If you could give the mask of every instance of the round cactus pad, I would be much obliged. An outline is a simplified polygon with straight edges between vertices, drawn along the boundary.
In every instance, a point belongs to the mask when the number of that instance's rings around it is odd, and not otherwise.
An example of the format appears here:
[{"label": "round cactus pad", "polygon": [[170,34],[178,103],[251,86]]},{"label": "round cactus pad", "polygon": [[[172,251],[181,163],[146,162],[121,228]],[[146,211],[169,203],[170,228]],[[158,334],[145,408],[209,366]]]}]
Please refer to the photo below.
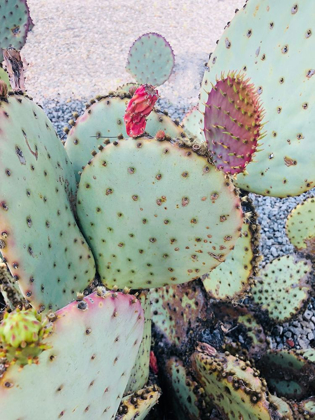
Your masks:
[{"label": "round cactus pad", "polygon": [[149,84],[155,86],[155,87],[161,85],[168,80],[173,70],[175,63],[175,57],[171,46],[164,37],[156,33],[147,33],[139,37],[133,44],[130,49],[127,62],[126,69],[136,80],[137,83],[142,84]]},{"label": "round cactus pad", "polygon": [[197,155],[190,147],[180,147],[176,143],[145,138],[127,139],[109,144],[93,158],[83,171],[79,185],[77,205],[81,227],[93,251],[101,279],[108,287],[116,285],[120,288],[154,288],[190,281],[211,270],[224,260],[233,247],[240,234],[242,222],[242,212],[239,199],[231,181],[209,164],[206,156]]},{"label": "round cactus pad", "polygon": [[293,255],[288,255],[274,260],[263,268],[259,274],[260,278],[252,289],[253,300],[264,310],[268,311],[268,315],[273,321],[280,322],[284,322],[292,317],[299,312],[308,298],[312,290],[311,277],[311,272],[312,268],[310,262],[304,259],[300,259]]},{"label": "round cactus pad", "polygon": [[290,242],[294,245],[297,250],[310,255],[315,256],[315,198],[313,197],[306,200],[292,210],[288,217],[286,225],[286,232]]},{"label": "round cactus pad", "polygon": [[53,332],[44,341],[50,348],[40,354],[38,364],[28,365],[21,369],[16,365],[10,366],[0,380],[0,409],[2,418],[8,420],[32,420],[45,418],[49,419],[74,418],[79,420],[92,419],[110,419],[114,418],[133,365],[135,361],[143,332],[143,313],[139,302],[133,296],[108,292],[102,296],[95,294],[90,295],[79,302],[73,302],[56,313],[57,318],[53,323]]},{"label": "round cactus pad", "polygon": [[34,25],[30,16],[29,8],[26,0],[6,0],[0,2],[0,14],[3,22],[0,27],[0,62],[3,61],[2,49],[5,49],[11,46],[19,50],[23,47],[26,41],[27,35]]},{"label": "round cactus pad", "polygon": [[246,166],[247,173],[237,175],[237,185],[242,189],[264,195],[283,197],[302,194],[301,193],[315,187],[314,138],[315,121],[313,117],[315,104],[315,70],[313,56],[315,45],[315,38],[313,28],[315,8],[315,2],[301,1],[292,3],[285,0],[273,2],[266,0],[250,0],[236,15],[225,31],[209,61],[203,80],[199,108],[203,113],[211,87],[221,75],[233,71],[243,72],[255,86],[260,97],[265,114],[263,121],[266,135],[260,142],[260,150],[255,156],[255,160]]},{"label": "round cactus pad", "polygon": [[[91,151],[98,151],[98,147],[102,147],[106,138],[112,141],[117,140],[117,137],[121,135],[127,137],[124,121],[124,115],[131,96],[122,99],[118,96],[108,96],[97,101],[90,106],[81,117],[78,118],[74,126],[70,131],[67,138],[65,146],[66,150],[75,170],[77,181],[81,178],[78,173],[82,168],[91,158]],[[162,130],[168,135],[172,137],[179,137],[183,134],[183,129],[172,121],[171,118],[159,111],[152,111],[147,120],[146,131],[150,136],[155,136],[159,130]]]},{"label": "round cactus pad", "polygon": [[23,293],[36,309],[58,309],[76,297],[77,292],[84,289],[93,278],[95,273],[94,260],[88,246],[78,228],[73,214],[71,210],[76,192],[76,184],[72,166],[60,141],[56,135],[53,127],[41,108],[26,97],[19,95],[9,96],[8,102],[2,101],[0,109],[0,168],[2,180],[0,187],[0,250],[14,278],[18,283]]}]

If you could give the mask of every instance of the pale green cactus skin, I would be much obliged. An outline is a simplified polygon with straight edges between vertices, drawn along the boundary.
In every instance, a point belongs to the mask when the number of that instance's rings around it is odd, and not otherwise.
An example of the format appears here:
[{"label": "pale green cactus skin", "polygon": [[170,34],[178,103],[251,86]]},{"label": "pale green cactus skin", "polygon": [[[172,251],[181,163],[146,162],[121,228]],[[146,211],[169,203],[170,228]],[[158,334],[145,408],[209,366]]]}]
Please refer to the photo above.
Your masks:
[{"label": "pale green cactus skin", "polygon": [[186,133],[192,136],[196,136],[197,138],[200,142],[204,142],[205,141],[205,137],[203,129],[204,129],[203,124],[203,115],[199,110],[198,106],[196,106],[190,110],[184,117],[181,123]]},{"label": "pale green cactus skin", "polygon": [[0,170],[3,175],[0,187],[0,236],[1,252],[14,278],[18,283],[24,295],[37,310],[58,309],[76,297],[76,293],[83,290],[94,277],[95,271],[94,259],[89,248],[77,226],[72,209],[76,193],[76,184],[73,169],[68,157],[50,122],[40,107],[24,96],[14,94],[8,97],[8,102],[2,101],[0,112]]},{"label": "pale green cactus skin", "polygon": [[0,28],[0,62],[3,62],[3,56],[2,49],[5,49],[9,47],[13,47],[19,50],[24,46],[28,33],[34,26],[33,22],[31,18],[29,8],[26,0],[10,0],[8,1],[1,1],[0,6],[0,13],[3,22]]},{"label": "pale green cactus skin", "polygon": [[266,135],[260,142],[260,150],[255,157],[255,161],[246,166],[248,174],[240,174],[237,178],[237,187],[259,194],[280,197],[299,195],[315,186],[314,135],[315,122],[313,115],[315,100],[315,70],[312,58],[315,44],[315,38],[312,32],[315,9],[315,3],[304,0],[295,3],[282,0],[271,3],[267,0],[249,0],[244,7],[236,15],[226,29],[208,63],[209,71],[205,72],[201,90],[200,111],[204,112],[207,95],[211,88],[211,83],[216,84],[216,78],[229,71],[242,71],[258,89],[265,114],[264,120]]},{"label": "pale green cactus skin", "polygon": [[89,418],[110,420],[114,417],[137,355],[143,332],[144,320],[140,303],[133,296],[108,292],[100,296],[95,293],[78,302],[74,302],[55,313],[57,318],[53,323],[53,332],[44,341],[50,348],[41,353],[37,364],[26,366],[21,370],[17,365],[10,366],[3,375],[0,381],[1,398],[0,403],[1,415],[7,420],[31,420],[43,418],[43,413],[47,413],[47,418],[57,419],[61,417],[82,420]]},{"label": "pale green cactus skin", "polygon": [[259,305],[262,310],[268,312],[268,316],[275,322],[284,322],[290,319],[299,312],[310,295],[312,289],[311,280],[311,264],[308,260],[292,255],[288,255],[274,260],[263,268],[260,272],[258,276],[256,285],[252,287],[252,294],[255,303]]},{"label": "pale green cactus skin", "polygon": [[90,164],[86,166],[82,174],[79,187],[77,205],[81,228],[91,247],[96,258],[98,271],[104,284],[109,287],[117,286],[121,288],[126,287],[134,289],[153,288],[190,281],[211,270],[224,260],[239,236],[242,223],[242,212],[239,199],[232,183],[209,163],[206,157],[193,152],[189,147],[180,147],[175,143],[167,141],[162,142],[144,137],[135,139],[128,139],[109,144],[93,158]]},{"label": "pale green cactus skin", "polygon": [[1,66],[0,69],[0,80],[4,81],[8,87],[9,90],[11,90],[11,88],[8,74]]},{"label": "pale green cactus skin", "polygon": [[135,79],[140,84],[148,84],[156,87],[167,81],[172,73],[175,63],[175,57],[172,48],[166,39],[162,36],[156,33],[148,33],[142,35],[134,42],[129,51],[126,69]]}]

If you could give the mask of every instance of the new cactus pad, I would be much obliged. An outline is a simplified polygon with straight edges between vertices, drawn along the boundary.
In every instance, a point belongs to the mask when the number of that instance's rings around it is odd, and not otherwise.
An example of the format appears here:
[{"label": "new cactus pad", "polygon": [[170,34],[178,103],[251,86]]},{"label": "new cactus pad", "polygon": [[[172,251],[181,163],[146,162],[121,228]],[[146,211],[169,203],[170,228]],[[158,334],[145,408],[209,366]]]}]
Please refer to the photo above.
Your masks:
[{"label": "new cactus pad", "polygon": [[312,30],[315,10],[315,4],[304,0],[297,3],[280,0],[271,4],[268,0],[249,0],[227,26],[214,52],[211,56],[203,80],[199,108],[204,113],[211,85],[216,85],[217,79],[231,71],[242,72],[254,85],[265,113],[263,120],[266,135],[260,142],[260,152],[255,155],[255,160],[247,165],[245,174],[237,175],[237,185],[242,189],[264,195],[283,197],[298,195],[315,186],[315,168],[313,156],[314,142],[314,123],[313,112],[315,97],[315,68],[312,60],[315,40]]},{"label": "new cactus pad", "polygon": [[74,302],[56,312],[56,319],[53,323],[52,332],[42,341],[50,347],[39,355],[37,364],[28,365],[21,369],[15,364],[7,368],[0,380],[1,397],[0,402],[1,415],[7,420],[31,420],[43,418],[43,412],[49,418],[74,418],[79,420],[89,418],[110,420],[115,416],[137,354],[143,332],[143,312],[139,302],[132,296],[119,293],[108,292],[100,296],[95,293],[78,302]]},{"label": "new cactus pad", "polygon": [[162,36],[156,33],[151,32],[142,35],[134,42],[129,51],[126,69],[135,79],[138,84],[149,84],[155,86],[161,85],[168,80],[173,70],[175,63],[175,57],[172,48],[166,39]]},{"label": "new cactus pad", "polygon": [[310,295],[312,288],[311,277],[311,272],[312,268],[310,262],[304,259],[301,259],[293,255],[288,255],[274,260],[263,268],[259,274],[256,285],[252,287],[252,293],[254,302],[260,306],[261,310],[266,311],[270,319],[276,322],[284,322],[292,317],[300,311]]},{"label": "new cactus pad", "polygon": [[240,233],[242,221],[242,213],[239,199],[230,180],[208,163],[206,156],[197,155],[190,147],[180,147],[176,142],[162,141],[145,138],[127,139],[109,144],[93,158],[83,171],[80,182],[77,202],[80,225],[94,253],[101,279],[107,287],[154,288],[190,281],[211,270],[224,260],[233,247]]},{"label": "new cactus pad", "polygon": [[312,197],[307,199],[300,204],[295,207],[291,212],[288,217],[286,225],[286,232],[289,239],[292,244],[297,250],[315,257],[315,198]]},{"label": "new cactus pad", "polygon": [[212,87],[208,95],[204,113],[204,134],[214,163],[216,167],[226,173],[233,175],[244,172],[248,163],[252,161],[253,157],[258,145],[258,141],[263,137],[262,128],[263,110],[261,106],[260,99],[255,87],[243,73],[229,72],[226,76],[222,75]]},{"label": "new cactus pad", "polygon": [[13,276],[25,296],[36,309],[57,309],[74,299],[78,291],[83,290],[94,277],[95,270],[93,256],[77,226],[72,210],[76,193],[76,183],[71,163],[51,124],[41,109],[25,96],[15,94],[8,97],[8,101],[2,100],[0,114],[0,168],[2,179],[0,190],[0,250]]}]

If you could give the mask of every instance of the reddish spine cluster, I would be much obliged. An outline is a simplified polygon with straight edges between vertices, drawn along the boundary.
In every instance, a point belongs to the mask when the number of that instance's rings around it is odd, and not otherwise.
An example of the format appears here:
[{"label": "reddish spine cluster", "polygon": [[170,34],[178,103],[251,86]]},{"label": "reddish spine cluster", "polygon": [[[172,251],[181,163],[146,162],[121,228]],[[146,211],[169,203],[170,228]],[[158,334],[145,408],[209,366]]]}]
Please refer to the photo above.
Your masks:
[{"label": "reddish spine cluster", "polygon": [[133,137],[137,137],[143,134],[145,130],[146,124],[146,118],[151,112],[158,98],[158,92],[153,86],[149,85],[141,85],[135,92],[128,104],[124,118],[126,126],[126,131],[129,136]]},{"label": "reddish spine cluster", "polygon": [[207,99],[204,120],[204,130],[209,150],[212,156],[213,162],[218,169],[232,175],[244,172],[248,163],[252,161],[255,151],[257,151],[258,143],[262,136],[262,121],[264,114],[256,88],[244,75],[231,72],[226,76],[222,75],[210,92]]}]

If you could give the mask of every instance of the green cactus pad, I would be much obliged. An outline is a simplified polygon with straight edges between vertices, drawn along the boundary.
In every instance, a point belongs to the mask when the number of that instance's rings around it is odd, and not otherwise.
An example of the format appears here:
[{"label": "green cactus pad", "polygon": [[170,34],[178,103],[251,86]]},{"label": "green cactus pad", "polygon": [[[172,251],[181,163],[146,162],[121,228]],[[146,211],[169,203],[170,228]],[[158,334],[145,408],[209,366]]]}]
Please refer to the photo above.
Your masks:
[{"label": "green cactus pad", "polygon": [[134,42],[129,51],[126,69],[136,80],[140,84],[148,84],[156,87],[162,84],[168,80],[173,70],[175,63],[175,57],[171,46],[164,37],[156,33],[148,33],[142,35]]},{"label": "green cactus pad", "polygon": [[19,50],[24,46],[28,33],[34,26],[26,0],[8,0],[0,2],[0,13],[3,22],[0,28],[0,62],[3,61],[2,49],[5,49],[9,47],[13,47]]},{"label": "green cactus pad", "polygon": [[237,178],[237,186],[245,190],[264,195],[283,197],[302,194],[301,193],[315,187],[314,136],[315,121],[313,117],[313,111],[315,100],[315,70],[312,58],[315,44],[313,29],[315,4],[306,1],[292,2],[281,0],[271,3],[267,0],[250,0],[236,15],[228,25],[215,51],[211,56],[203,80],[199,107],[202,113],[205,109],[205,103],[212,84],[216,85],[216,78],[231,71],[242,71],[251,79],[260,95],[265,114],[264,118],[266,135],[260,142],[260,150],[255,157],[256,162],[252,162],[246,167],[248,174],[240,174]]},{"label": "green cactus pad", "polygon": [[164,336],[168,343],[178,346],[186,341],[188,337],[187,333],[189,329],[194,329],[199,318],[205,318],[206,315],[205,308],[206,301],[198,281],[190,283],[176,286],[170,286],[150,291],[150,296],[151,300],[152,320],[157,331]]},{"label": "green cactus pad", "polygon": [[265,334],[263,329],[261,325],[257,321],[251,313],[239,316],[237,322],[245,327],[247,331],[247,336],[251,341],[248,353],[250,357],[260,356],[266,349],[267,345]]},{"label": "green cactus pad", "polygon": [[[87,163],[92,157],[91,152],[97,152],[99,147],[103,147],[106,137],[111,141],[115,141],[120,136],[127,137],[124,121],[124,116],[126,108],[131,96],[126,94],[125,98],[112,95],[95,100],[82,116],[75,121],[73,126],[68,135],[65,145],[66,150],[73,165],[77,181],[81,178],[78,173]],[[172,121],[171,118],[159,111],[155,110],[148,116],[146,128],[146,132],[151,136],[155,136],[158,131],[162,130],[168,135],[173,138],[180,137],[183,133],[183,129]]]},{"label": "green cactus pad", "polygon": [[26,366],[21,370],[15,365],[8,368],[0,380],[1,395],[0,404],[1,416],[7,420],[32,420],[46,418],[56,419],[61,418],[90,419],[110,419],[114,417],[138,352],[144,325],[143,314],[140,304],[133,296],[108,292],[101,297],[95,293],[78,302],[74,302],[57,312],[51,335],[43,341],[52,348],[41,352],[37,365]]},{"label": "green cactus pad", "polygon": [[269,399],[270,405],[272,405],[275,412],[275,419],[288,420],[296,420],[293,415],[292,409],[291,408],[289,404],[284,400],[275,396],[270,394]]},{"label": "green cactus pad", "polygon": [[266,387],[264,381],[259,378],[258,372],[247,363],[227,353],[223,354],[217,353],[215,349],[209,346],[211,352],[205,353],[195,352],[192,356],[193,370],[196,375],[198,381],[204,388],[207,395],[213,402],[220,412],[224,419],[269,420],[272,412],[267,399]]},{"label": "green cactus pad", "polygon": [[115,90],[114,94],[120,96],[128,95],[129,98],[129,95],[133,95],[134,91],[139,87],[139,84],[131,82],[120,86]]},{"label": "green cactus pad", "polygon": [[143,388],[133,394],[124,397],[119,408],[115,420],[144,420],[148,415],[151,409],[157,404],[159,399],[161,395],[161,389],[154,385]]},{"label": "green cactus pad", "polygon": [[200,142],[204,142],[205,141],[205,137],[203,129],[203,116],[199,110],[200,109],[196,106],[195,106],[185,115],[182,121],[182,125],[187,134],[197,137],[197,138]]},{"label": "green cactus pad", "polygon": [[232,249],[240,233],[242,221],[240,202],[232,183],[208,163],[207,157],[196,154],[188,147],[180,147],[177,143],[144,138],[128,139],[109,144],[93,158],[83,171],[80,182],[77,201],[80,224],[97,261],[97,267],[102,281],[109,287],[115,286],[135,289],[154,288],[187,282],[194,279],[216,267]]},{"label": "green cactus pad", "polygon": [[211,297],[222,300],[227,300],[236,299],[249,291],[251,285],[254,281],[253,278],[257,273],[259,254],[258,250],[259,236],[256,223],[253,223],[255,230],[251,229],[251,223],[246,221],[242,227],[241,237],[237,241],[234,248],[223,263],[209,273],[203,276],[203,283],[205,288]]},{"label": "green cactus pad", "polygon": [[[11,90],[11,87],[8,74],[0,65],[0,80],[3,80],[6,84],[7,85],[9,90]],[[0,53],[1,55],[2,53],[2,52]]]},{"label": "green cactus pad", "polygon": [[267,311],[270,319],[276,322],[284,322],[292,317],[300,311],[310,295],[312,289],[311,280],[311,262],[293,255],[287,255],[274,260],[263,268],[260,272],[256,284],[252,289],[252,293],[254,301],[263,311]]},{"label": "green cactus pad", "polygon": [[0,187],[0,250],[14,278],[18,283],[23,293],[36,309],[57,309],[74,299],[78,291],[83,290],[94,277],[95,270],[93,257],[83,237],[78,228],[72,210],[76,192],[76,185],[72,166],[61,143],[56,135],[52,125],[40,108],[26,97],[19,95],[10,95],[7,102],[1,101],[0,118],[0,168],[2,180]]},{"label": "green cactus pad", "polygon": [[294,246],[297,250],[315,257],[315,198],[312,197],[304,201],[300,204],[295,207],[291,212],[288,217],[286,225],[286,232],[288,237],[290,241]]},{"label": "green cactus pad", "polygon": [[[189,371],[184,366],[183,362],[178,357],[172,357],[166,362],[165,371],[168,388],[167,388],[171,395],[169,395],[174,405],[174,410],[179,418],[194,420],[200,420],[205,418],[205,414],[209,414],[211,411],[211,404],[204,391],[194,379]],[[178,415],[182,412],[182,416]]]},{"label": "green cactus pad", "polygon": [[306,350],[269,350],[259,361],[259,367],[262,373],[266,378],[271,391],[276,392],[278,396],[287,398],[300,399],[307,396],[311,392],[310,389],[315,379],[315,350],[311,348]]},{"label": "green cactus pad", "polygon": [[138,297],[144,312],[144,331],[142,340],[139,349],[135,364],[133,368],[124,394],[128,395],[137,391],[144,387],[148,381],[149,375],[150,350],[151,346],[151,314],[150,297],[148,293],[144,291]]}]

